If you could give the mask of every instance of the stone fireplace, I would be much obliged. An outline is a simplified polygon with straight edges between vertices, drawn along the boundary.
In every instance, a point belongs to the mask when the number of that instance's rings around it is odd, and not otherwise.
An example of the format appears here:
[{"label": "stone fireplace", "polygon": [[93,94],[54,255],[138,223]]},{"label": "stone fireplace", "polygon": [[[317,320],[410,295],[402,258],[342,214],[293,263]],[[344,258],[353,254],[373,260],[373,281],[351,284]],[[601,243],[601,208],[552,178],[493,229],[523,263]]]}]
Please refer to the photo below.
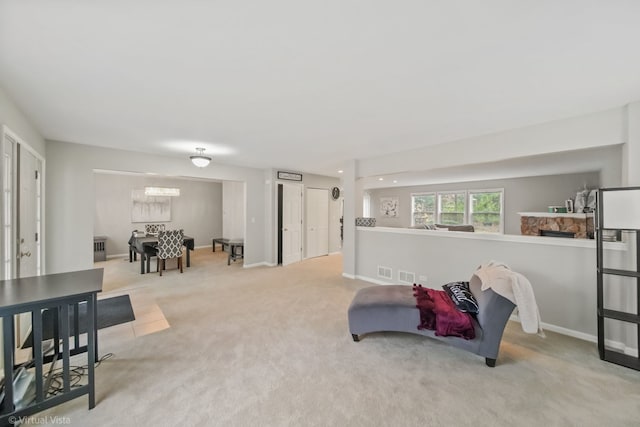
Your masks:
[{"label": "stone fireplace", "polygon": [[527,212],[518,213],[521,217],[521,234],[535,236],[571,237],[585,239],[594,237],[594,227],[593,214],[565,213]]}]

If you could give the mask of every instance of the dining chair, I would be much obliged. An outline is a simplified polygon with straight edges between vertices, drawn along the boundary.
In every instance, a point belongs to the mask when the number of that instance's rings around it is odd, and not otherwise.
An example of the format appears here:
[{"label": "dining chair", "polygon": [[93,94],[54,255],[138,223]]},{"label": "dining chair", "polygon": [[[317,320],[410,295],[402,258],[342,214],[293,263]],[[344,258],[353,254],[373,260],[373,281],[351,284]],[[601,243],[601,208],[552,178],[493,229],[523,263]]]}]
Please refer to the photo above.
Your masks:
[{"label": "dining chair", "polygon": [[165,268],[165,261],[168,259],[177,258],[178,267],[183,274],[182,256],[184,241],[184,232],[181,228],[180,230],[175,230],[159,231],[158,234],[157,257],[157,269],[162,277],[162,272]]},{"label": "dining chair", "polygon": [[137,251],[134,246],[133,243],[133,239],[138,231],[139,230],[133,230],[131,234],[131,236],[128,242],[129,248],[129,262],[137,261]]},{"label": "dining chair", "polygon": [[145,224],[145,233],[147,234],[156,235],[160,231],[164,231],[165,229],[165,224]]}]

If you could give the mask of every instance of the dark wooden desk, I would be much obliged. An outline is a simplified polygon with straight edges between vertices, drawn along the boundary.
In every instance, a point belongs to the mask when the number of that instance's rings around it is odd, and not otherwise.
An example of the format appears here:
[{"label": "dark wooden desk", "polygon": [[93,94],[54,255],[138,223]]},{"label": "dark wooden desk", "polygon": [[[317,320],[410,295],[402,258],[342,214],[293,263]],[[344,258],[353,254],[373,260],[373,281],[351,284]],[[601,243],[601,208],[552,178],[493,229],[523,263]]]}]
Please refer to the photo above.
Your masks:
[{"label": "dark wooden desk", "polygon": [[[140,255],[140,273],[145,275],[145,262],[146,264],[146,272],[149,273],[150,269],[150,258],[156,255],[156,251],[155,247],[158,242],[157,236],[136,237],[132,236],[129,240],[129,246]],[[194,249],[195,245],[194,238],[188,236],[184,236],[184,245],[186,248],[186,266],[190,268],[190,251]],[[130,263],[131,261],[131,252],[130,254]]]},{"label": "dark wooden desk", "polygon": [[[2,320],[5,385],[5,397],[0,410],[0,425],[9,425],[10,418],[31,415],[62,403],[87,394],[89,409],[95,407],[95,362],[97,358],[97,320],[96,309],[97,293],[102,290],[103,269],[88,270],[0,281],[0,293],[1,297],[0,314]],[[30,313],[32,320],[33,342],[32,352],[35,375],[35,400],[24,408],[15,411],[13,386],[15,363],[15,343],[14,316],[21,313]],[[46,309],[53,310],[59,319],[55,334],[54,346],[55,356],[61,356],[63,381],[62,392],[54,396],[48,397],[44,379],[43,366],[47,362],[42,349],[43,333],[42,311]],[[88,379],[87,384],[71,387],[70,356],[87,351],[87,365]],[[78,313],[78,304],[83,302],[87,303],[87,346],[79,347],[78,316],[74,316],[75,336],[70,333],[70,312]]]}]

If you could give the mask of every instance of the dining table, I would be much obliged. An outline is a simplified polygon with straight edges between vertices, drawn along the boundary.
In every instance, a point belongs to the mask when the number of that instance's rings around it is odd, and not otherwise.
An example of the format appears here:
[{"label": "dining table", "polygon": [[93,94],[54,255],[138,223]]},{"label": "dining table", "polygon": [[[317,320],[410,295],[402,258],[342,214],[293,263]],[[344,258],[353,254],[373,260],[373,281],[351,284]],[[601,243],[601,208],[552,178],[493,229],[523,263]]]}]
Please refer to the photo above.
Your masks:
[{"label": "dining table", "polygon": [[[148,235],[138,236],[132,235],[130,238],[128,243],[131,249],[140,254],[140,273],[145,275],[145,263],[146,265],[146,272],[149,273],[150,269],[150,258],[156,255],[156,249],[158,242],[158,237],[154,235]],[[184,236],[183,242],[186,249],[186,266],[190,268],[190,253],[194,248],[194,237]],[[132,262],[131,257],[129,262]]]}]

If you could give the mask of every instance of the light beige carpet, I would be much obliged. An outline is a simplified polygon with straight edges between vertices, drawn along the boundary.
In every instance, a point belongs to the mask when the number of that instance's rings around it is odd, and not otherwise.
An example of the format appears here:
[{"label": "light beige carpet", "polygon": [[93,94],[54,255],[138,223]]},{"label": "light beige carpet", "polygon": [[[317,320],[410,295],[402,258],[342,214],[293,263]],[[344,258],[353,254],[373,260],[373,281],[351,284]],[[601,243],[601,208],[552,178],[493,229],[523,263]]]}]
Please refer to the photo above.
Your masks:
[{"label": "light beige carpet", "polygon": [[[105,293],[142,292],[158,304],[171,327],[142,337],[100,331],[100,353],[113,352],[114,356],[97,367],[97,407],[88,411],[86,396],[39,414],[68,417],[73,426],[214,426],[547,426],[640,426],[640,373],[599,360],[596,345],[549,332],[546,339],[522,333],[519,323],[508,324],[496,368],[485,367],[483,358],[423,337],[397,333],[379,333],[366,336],[358,343],[351,341],[345,313],[356,290],[372,284],[341,277],[341,256],[320,257],[285,267],[243,269],[240,262],[227,267],[225,254],[204,249],[196,251],[192,266],[182,274],[172,269],[162,276],[138,274],[138,266],[117,258],[97,265],[105,268]],[[461,272],[460,280],[469,277],[471,272]]]}]

